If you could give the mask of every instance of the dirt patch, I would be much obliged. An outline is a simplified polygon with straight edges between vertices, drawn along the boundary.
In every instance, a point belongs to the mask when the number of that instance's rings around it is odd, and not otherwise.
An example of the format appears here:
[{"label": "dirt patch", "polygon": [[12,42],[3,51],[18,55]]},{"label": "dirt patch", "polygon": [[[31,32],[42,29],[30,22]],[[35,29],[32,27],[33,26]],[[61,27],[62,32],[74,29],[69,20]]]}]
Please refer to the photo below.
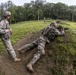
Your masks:
[{"label": "dirt patch", "polygon": [[30,34],[26,36],[26,37],[19,41],[14,45],[14,49],[15,49],[18,56],[19,57],[23,60],[20,62],[18,62],[16,63],[11,60],[11,57],[10,59],[7,53],[4,54],[6,55],[0,56],[0,71],[2,75],[52,75],[51,69],[53,66],[52,53],[53,55],[52,50],[49,50],[48,48],[48,51],[46,47],[45,51],[46,49],[46,55],[41,57],[41,59],[34,65],[35,73],[32,74],[28,71],[27,70],[26,66],[27,64],[33,56],[34,54],[35,52],[36,54],[36,49],[32,50],[29,51],[24,54],[20,55],[17,50],[19,48],[26,44],[31,42],[36,39],[39,35],[39,33],[35,35],[34,33],[32,34]]}]

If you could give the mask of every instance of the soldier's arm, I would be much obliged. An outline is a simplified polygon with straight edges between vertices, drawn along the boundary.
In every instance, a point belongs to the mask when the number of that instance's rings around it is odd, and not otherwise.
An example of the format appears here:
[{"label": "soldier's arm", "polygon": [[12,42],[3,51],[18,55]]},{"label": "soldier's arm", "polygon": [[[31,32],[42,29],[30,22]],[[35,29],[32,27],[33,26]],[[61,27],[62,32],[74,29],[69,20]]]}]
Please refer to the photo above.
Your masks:
[{"label": "soldier's arm", "polygon": [[3,26],[0,22],[0,34],[5,34],[6,33],[4,29],[3,30]]},{"label": "soldier's arm", "polygon": [[47,35],[51,28],[51,27],[48,26],[48,27],[44,29],[42,35],[45,35],[43,36]]},{"label": "soldier's arm", "polygon": [[12,33],[12,29],[10,28],[9,21],[7,24],[7,30],[8,28],[11,35]]},{"label": "soldier's arm", "polygon": [[57,36],[64,36],[65,33],[64,30],[60,32],[57,28],[55,31]]}]

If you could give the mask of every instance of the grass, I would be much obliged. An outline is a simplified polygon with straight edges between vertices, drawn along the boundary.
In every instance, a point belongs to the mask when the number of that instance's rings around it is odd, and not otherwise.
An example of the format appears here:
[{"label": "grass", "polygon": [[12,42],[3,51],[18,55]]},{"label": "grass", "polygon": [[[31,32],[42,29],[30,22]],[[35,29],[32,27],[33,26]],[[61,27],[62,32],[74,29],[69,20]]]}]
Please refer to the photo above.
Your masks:
[{"label": "grass", "polygon": [[[45,27],[46,27],[46,24],[47,26],[50,22],[50,21],[45,23],[42,21],[27,21],[25,22],[21,22],[14,24],[11,25],[12,31],[13,29],[13,34],[11,38],[12,43],[13,45],[18,41],[23,38],[25,38],[23,37],[30,33],[37,32]],[[0,54],[3,54],[5,51],[5,49],[0,39]]]},{"label": "grass", "polygon": [[[68,38],[64,38],[70,42],[68,43],[65,41],[67,43],[58,43],[56,42],[61,42],[65,40],[63,38],[57,38],[55,42],[53,42],[53,44],[51,46],[54,52],[53,58],[54,57],[53,59],[55,63],[55,65],[53,69],[52,70],[53,74],[56,75],[76,75],[76,23],[75,22],[65,21],[61,21],[61,24],[59,24],[65,27],[68,27],[69,29],[70,30],[66,31],[66,34]],[[30,33],[37,32],[44,28],[48,25],[51,24],[49,23],[55,20],[49,20],[44,23],[43,21],[29,21],[21,22],[14,24],[11,25],[12,31],[13,29],[13,34],[11,38],[12,43],[13,45],[18,41],[23,38],[25,38],[23,37]],[[64,73],[64,71],[67,71],[66,68],[68,65],[66,64],[71,64],[75,67],[73,67],[73,71],[71,73],[67,74]],[[0,39],[0,54],[3,54],[5,51],[5,49]]]},{"label": "grass", "polygon": [[[53,42],[53,44],[51,46],[53,50],[54,54],[53,55],[53,59],[55,64],[52,70],[53,74],[56,75],[76,75],[76,31],[75,33],[76,29],[76,23],[75,22],[71,22],[67,21],[68,22],[62,21],[62,26],[70,28],[68,29],[70,30],[66,31],[66,36],[69,38],[63,38],[65,37],[61,38],[62,37],[57,38],[55,42]],[[71,72],[69,69],[71,65],[73,66],[71,70]],[[65,42],[66,43],[63,42],[64,40]]]},{"label": "grass", "polygon": [[13,43],[14,43],[25,36],[26,35],[33,32],[36,32],[44,28],[48,23],[44,24],[46,23],[42,23],[44,22],[42,21],[37,22],[39,21],[30,21],[28,22],[23,22],[11,25],[11,27],[13,30],[13,34],[12,38],[11,38]]},{"label": "grass", "polygon": [[[37,32],[45,27],[50,24],[51,21],[55,21],[53,20],[50,21],[49,19],[45,24],[43,21],[31,21],[21,22],[14,24],[11,25],[12,31],[13,29],[13,34],[11,38],[12,44],[14,45],[17,41],[21,39],[28,34],[33,32]],[[72,32],[74,32],[74,36],[76,34],[76,23],[75,22],[63,21],[62,20],[62,25],[65,27],[69,27]],[[0,39],[0,53],[2,53],[6,50],[5,49]],[[76,37],[74,37],[74,38],[75,38]]]}]

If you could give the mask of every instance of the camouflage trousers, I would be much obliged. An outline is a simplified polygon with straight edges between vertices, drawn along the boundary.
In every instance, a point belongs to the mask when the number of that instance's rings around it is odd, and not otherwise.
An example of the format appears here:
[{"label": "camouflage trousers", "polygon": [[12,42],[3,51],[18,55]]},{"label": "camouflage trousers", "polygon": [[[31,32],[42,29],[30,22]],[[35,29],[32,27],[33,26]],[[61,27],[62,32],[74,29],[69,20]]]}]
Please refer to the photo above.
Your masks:
[{"label": "camouflage trousers", "polygon": [[16,54],[11,44],[11,43],[10,39],[7,40],[3,38],[1,38],[3,43],[6,48],[8,53],[10,56],[11,57],[14,59],[15,57],[16,59]]},{"label": "camouflage trousers", "polygon": [[43,54],[42,55],[42,50],[44,50],[46,42],[44,38],[42,36],[38,38],[30,44],[25,45],[19,49],[23,52],[24,52],[31,49],[37,48],[37,52],[38,53],[34,54],[34,56],[30,62],[32,64],[36,63],[40,58]]}]

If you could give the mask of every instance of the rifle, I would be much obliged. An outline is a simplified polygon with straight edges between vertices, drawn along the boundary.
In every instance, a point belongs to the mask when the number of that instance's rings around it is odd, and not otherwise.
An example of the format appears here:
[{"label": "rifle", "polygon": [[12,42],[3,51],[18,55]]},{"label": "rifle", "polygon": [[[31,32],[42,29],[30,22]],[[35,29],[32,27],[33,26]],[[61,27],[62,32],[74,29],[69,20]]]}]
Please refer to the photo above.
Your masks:
[{"label": "rifle", "polygon": [[65,27],[67,28],[64,28],[64,30],[68,30],[70,28]]},{"label": "rifle", "polygon": [[65,27],[67,28],[63,28],[62,26],[58,26],[57,29],[60,31],[64,29],[64,30],[68,30],[70,28]]}]

